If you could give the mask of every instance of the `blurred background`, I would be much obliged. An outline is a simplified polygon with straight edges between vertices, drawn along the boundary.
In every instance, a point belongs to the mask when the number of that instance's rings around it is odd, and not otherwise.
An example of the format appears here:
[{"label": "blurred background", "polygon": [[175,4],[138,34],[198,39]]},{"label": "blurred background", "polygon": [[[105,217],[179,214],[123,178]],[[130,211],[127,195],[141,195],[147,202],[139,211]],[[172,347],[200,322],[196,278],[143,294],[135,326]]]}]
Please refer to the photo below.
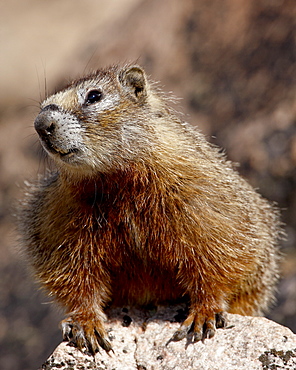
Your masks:
[{"label": "blurred background", "polygon": [[286,256],[283,265],[283,277],[279,286],[278,302],[268,316],[296,332],[296,80],[296,5],[295,0],[152,0],[13,0],[7,1],[1,0],[0,6],[0,255],[0,367],[7,370],[37,369],[61,340],[58,324],[63,314],[37,288],[20,253],[12,215],[22,194],[23,181],[36,178],[38,173],[43,173],[47,162],[43,159],[33,124],[41,100],[70,81],[100,67],[119,62],[138,61],[155,80],[160,80],[165,91],[171,91],[180,99],[177,105],[186,119],[202,131],[210,141],[224,148],[230,159],[240,163],[239,172],[269,200],[277,202],[282,210],[282,219],[286,226],[287,239],[281,245]]}]

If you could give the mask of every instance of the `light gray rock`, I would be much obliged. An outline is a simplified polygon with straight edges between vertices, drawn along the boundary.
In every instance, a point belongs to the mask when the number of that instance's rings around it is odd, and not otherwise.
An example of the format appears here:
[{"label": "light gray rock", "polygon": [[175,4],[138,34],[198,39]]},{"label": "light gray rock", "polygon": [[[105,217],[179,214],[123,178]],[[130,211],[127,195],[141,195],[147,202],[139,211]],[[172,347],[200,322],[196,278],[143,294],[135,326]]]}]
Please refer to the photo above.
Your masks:
[{"label": "light gray rock", "polygon": [[[181,310],[178,315],[182,314],[182,306],[167,308],[160,307],[155,311],[146,312],[130,309],[127,313],[120,310],[113,310],[109,313],[110,319],[106,324],[113,347],[114,353],[107,354],[103,350],[94,357],[84,354],[72,346],[64,342],[60,344],[41,368],[46,370],[53,369],[64,370],[68,369],[127,370],[156,370],[160,369],[167,370],[196,369],[200,370],[279,369],[296,369],[296,336],[287,328],[261,317],[249,317],[227,314],[228,327],[224,329],[218,329],[214,338],[193,344],[185,339],[179,342],[173,342],[167,343],[180,324],[175,322],[171,323],[172,318],[177,315],[177,309]],[[129,317],[133,320],[128,327],[123,326],[123,322],[129,323]]]}]

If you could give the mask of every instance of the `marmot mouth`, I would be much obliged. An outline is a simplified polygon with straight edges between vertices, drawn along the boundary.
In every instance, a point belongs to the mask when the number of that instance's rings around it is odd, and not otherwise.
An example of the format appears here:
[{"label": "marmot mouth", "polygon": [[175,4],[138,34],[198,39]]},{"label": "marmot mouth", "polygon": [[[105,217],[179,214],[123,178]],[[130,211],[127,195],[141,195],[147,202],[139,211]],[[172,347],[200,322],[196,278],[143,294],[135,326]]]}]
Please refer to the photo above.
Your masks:
[{"label": "marmot mouth", "polygon": [[63,157],[71,155],[73,155],[79,151],[77,148],[63,149],[64,148],[54,146],[49,140],[44,140],[44,138],[42,138],[42,143],[45,149],[49,152],[53,154],[57,154]]}]

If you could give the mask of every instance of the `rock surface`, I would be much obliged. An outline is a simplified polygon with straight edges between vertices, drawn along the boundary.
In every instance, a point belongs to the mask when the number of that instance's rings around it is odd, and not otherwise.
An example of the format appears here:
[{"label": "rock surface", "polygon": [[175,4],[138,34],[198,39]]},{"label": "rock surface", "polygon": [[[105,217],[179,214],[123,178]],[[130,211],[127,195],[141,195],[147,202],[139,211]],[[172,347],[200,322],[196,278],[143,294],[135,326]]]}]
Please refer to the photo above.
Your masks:
[{"label": "rock surface", "polygon": [[179,326],[179,322],[170,322],[170,318],[181,319],[183,311],[182,306],[166,308],[159,308],[155,311],[144,312],[133,309],[128,311],[114,310],[107,315],[111,318],[106,325],[115,352],[108,354],[103,350],[94,357],[81,352],[74,347],[64,342],[59,345],[40,369],[57,369],[62,370],[71,369],[126,370],[139,369],[143,370],[172,369],[178,370],[185,369],[213,370],[266,369],[296,369],[296,336],[287,328],[261,317],[245,317],[237,315],[227,314],[228,327],[224,329],[219,329],[213,339],[193,344],[188,340],[167,343],[175,331]]}]

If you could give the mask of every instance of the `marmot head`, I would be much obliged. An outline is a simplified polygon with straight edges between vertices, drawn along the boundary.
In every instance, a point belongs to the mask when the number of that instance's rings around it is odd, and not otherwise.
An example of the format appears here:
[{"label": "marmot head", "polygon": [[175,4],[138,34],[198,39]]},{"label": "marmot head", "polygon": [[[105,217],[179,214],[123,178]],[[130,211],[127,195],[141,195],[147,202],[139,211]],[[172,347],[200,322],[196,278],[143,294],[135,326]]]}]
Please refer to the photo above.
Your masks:
[{"label": "marmot head", "polygon": [[162,99],[152,92],[151,87],[142,68],[136,65],[129,65],[124,67],[114,66],[94,73],[72,83],[64,89],[46,99],[41,106],[41,110],[36,119],[34,124],[44,148],[54,160],[60,169],[87,176],[99,172],[106,172],[121,168],[127,163],[136,159],[144,151],[149,150],[149,143],[154,135],[148,135],[151,130],[151,118],[147,123],[147,118],[154,114],[160,116],[159,112],[163,106]]}]

